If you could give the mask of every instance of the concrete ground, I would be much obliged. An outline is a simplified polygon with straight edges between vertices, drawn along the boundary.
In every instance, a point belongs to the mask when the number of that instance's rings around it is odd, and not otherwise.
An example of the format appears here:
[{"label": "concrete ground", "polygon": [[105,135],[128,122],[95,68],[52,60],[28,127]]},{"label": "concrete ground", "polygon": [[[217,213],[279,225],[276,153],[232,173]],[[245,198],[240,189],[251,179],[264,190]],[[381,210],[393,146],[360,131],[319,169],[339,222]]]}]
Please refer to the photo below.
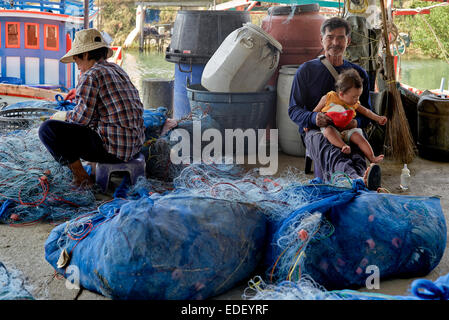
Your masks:
[{"label": "concrete ground", "polygon": [[[100,295],[86,290],[66,289],[65,280],[56,278],[53,269],[44,257],[44,244],[49,234],[56,225],[45,223],[35,225],[26,227],[14,227],[7,225],[0,225],[0,262],[3,262],[8,269],[13,269],[18,271],[26,286],[35,299],[66,300],[78,299],[83,300],[93,300],[108,299]],[[402,165],[386,158],[381,164],[383,186],[393,193],[426,196],[438,196],[441,200],[441,205],[447,219],[449,212],[449,163],[431,161],[420,158],[416,158],[409,166],[412,178],[410,191],[400,192],[399,181]],[[374,292],[392,295],[406,295],[410,285],[414,279],[396,279],[380,282],[380,288]],[[449,274],[449,264],[448,249],[445,253],[439,265],[429,274],[425,278],[434,281],[440,276]],[[279,173],[289,166],[304,169],[304,159],[280,154],[279,161]],[[222,300],[233,299],[241,299],[242,292],[246,287],[246,282],[224,294],[214,298]],[[304,175],[304,178],[313,178],[312,175]],[[360,289],[364,292],[369,289]]]}]

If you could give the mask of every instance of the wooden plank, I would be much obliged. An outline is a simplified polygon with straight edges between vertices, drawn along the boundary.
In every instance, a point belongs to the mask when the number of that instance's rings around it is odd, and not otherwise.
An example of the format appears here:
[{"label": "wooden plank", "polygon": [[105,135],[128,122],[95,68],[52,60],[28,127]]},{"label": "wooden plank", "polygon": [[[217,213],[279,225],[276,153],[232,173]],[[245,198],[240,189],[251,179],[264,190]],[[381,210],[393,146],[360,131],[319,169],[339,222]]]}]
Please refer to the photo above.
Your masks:
[{"label": "wooden plank", "polygon": [[23,85],[16,85],[10,84],[0,83],[0,95],[6,95],[22,97],[28,97],[37,99],[41,99],[51,101],[55,101],[55,95],[58,94],[62,95],[64,97],[68,94],[57,91],[49,90],[38,88],[30,87]]}]

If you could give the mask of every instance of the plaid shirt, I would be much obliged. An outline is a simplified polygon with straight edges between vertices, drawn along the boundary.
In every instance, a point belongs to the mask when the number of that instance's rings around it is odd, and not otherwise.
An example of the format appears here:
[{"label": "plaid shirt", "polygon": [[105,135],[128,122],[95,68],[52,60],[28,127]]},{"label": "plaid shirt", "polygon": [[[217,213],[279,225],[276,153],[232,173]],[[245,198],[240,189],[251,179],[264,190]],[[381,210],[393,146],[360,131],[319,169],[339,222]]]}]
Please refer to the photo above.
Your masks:
[{"label": "plaid shirt", "polygon": [[75,101],[76,105],[73,110],[68,112],[66,121],[90,127],[98,133],[102,140],[107,152],[124,161],[128,161],[141,150],[145,137],[144,133],[143,106],[138,93],[125,71],[116,64],[105,61],[99,61],[83,74],[82,74],[76,87],[76,96]]}]

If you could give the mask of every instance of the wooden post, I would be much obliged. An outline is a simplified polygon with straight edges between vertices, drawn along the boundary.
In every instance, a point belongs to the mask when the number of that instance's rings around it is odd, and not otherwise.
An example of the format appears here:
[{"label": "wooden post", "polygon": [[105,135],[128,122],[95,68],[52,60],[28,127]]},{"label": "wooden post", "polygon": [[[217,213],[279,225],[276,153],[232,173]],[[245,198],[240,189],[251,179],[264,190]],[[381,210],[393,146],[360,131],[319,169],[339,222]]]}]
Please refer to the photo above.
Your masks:
[{"label": "wooden post", "polygon": [[140,17],[141,21],[140,26],[140,38],[139,47],[139,51],[142,52],[144,48],[144,32],[145,14],[145,8],[142,4],[141,8],[141,12]]},{"label": "wooden post", "polygon": [[89,0],[84,0],[84,29],[88,29],[89,27]]},{"label": "wooden post", "polygon": [[152,109],[160,107],[164,107],[168,110],[167,114],[172,116],[173,112],[173,90],[174,80],[158,78],[150,78],[142,80],[143,95],[143,99],[142,101],[145,109]]}]

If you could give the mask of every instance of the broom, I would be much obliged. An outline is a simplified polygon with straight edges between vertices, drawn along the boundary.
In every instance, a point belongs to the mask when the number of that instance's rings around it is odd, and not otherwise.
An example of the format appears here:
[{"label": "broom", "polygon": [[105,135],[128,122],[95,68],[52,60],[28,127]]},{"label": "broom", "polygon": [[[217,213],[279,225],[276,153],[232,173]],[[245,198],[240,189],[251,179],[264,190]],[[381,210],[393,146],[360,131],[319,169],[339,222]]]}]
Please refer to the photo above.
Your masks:
[{"label": "broom", "polygon": [[384,68],[386,77],[387,87],[387,101],[389,102],[386,107],[388,120],[387,124],[385,142],[389,155],[393,157],[394,160],[400,161],[403,163],[410,163],[416,155],[416,148],[410,130],[409,124],[405,114],[401,98],[400,93],[397,87],[397,83],[395,79],[394,58],[391,53],[388,35],[386,10],[384,0],[380,0],[382,14],[383,30],[383,35],[385,43],[385,64]]}]

